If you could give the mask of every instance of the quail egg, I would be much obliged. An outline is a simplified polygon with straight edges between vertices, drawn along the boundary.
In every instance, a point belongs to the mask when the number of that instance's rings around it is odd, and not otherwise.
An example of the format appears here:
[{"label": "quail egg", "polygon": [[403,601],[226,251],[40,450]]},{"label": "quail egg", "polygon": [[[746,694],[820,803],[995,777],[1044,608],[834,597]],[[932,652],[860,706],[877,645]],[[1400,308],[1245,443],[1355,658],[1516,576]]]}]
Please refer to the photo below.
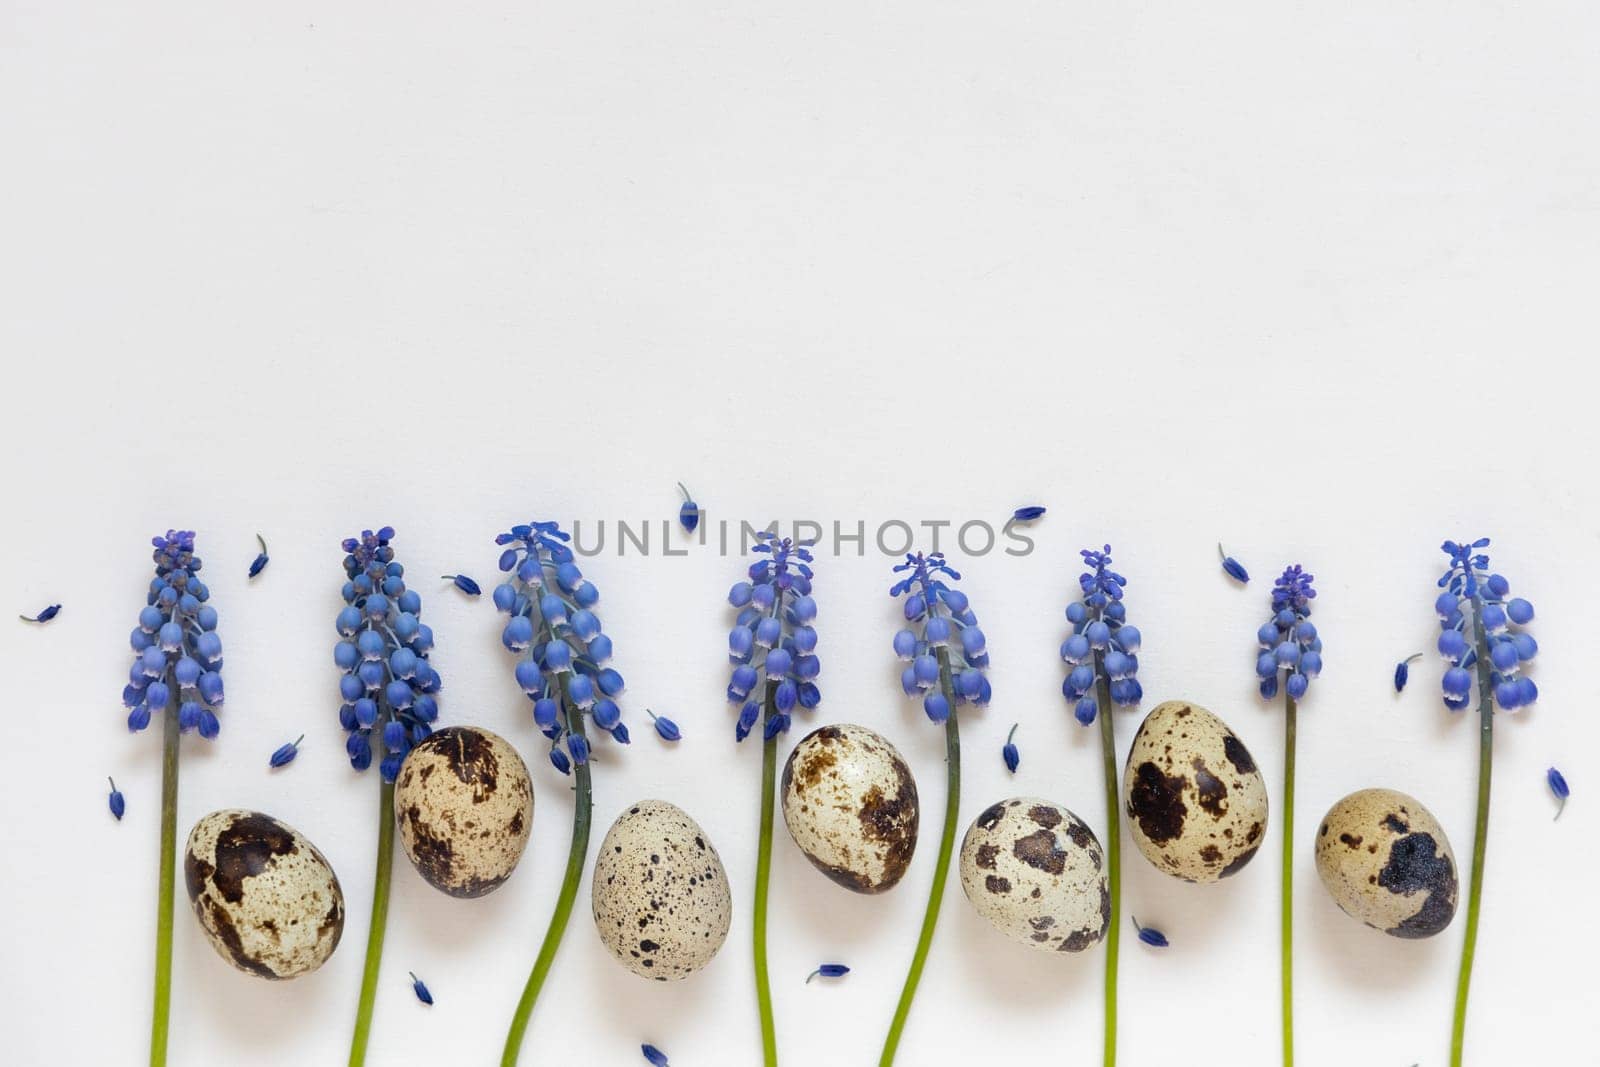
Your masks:
[{"label": "quail egg", "polygon": [[916,847],[919,825],[919,809],[916,785],[906,761],[890,742],[875,732],[856,725],[842,724],[818,728],[798,743],[786,763],[782,778],[782,807],[786,826],[798,847],[818,870],[840,885],[860,893],[880,893],[893,887],[903,877]]},{"label": "quail egg", "polygon": [[967,899],[980,914],[1010,939],[1044,951],[1079,952],[1101,941],[1110,920],[1110,892],[1101,845],[1086,823],[1064,807],[1037,798],[1014,798],[987,807],[967,831],[960,853],[960,877]]},{"label": "quail egg", "polygon": [[1369,926],[1399,938],[1416,939],[1432,937],[1451,923],[1458,902],[1458,876],[1453,852],[1440,824],[1420,802],[1402,792],[1372,787],[1351,794],[1334,804],[1320,825],[1316,840],[1316,865],[1324,886],[1343,911]]}]

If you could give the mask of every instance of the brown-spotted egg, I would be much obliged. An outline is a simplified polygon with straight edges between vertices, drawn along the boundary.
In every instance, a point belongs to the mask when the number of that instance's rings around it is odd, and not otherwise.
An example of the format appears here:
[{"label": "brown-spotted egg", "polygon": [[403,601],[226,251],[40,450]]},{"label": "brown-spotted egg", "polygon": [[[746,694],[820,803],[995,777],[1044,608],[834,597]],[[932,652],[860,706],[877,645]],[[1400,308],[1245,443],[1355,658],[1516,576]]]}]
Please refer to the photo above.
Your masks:
[{"label": "brown-spotted egg", "polygon": [[785,823],[794,841],[813,865],[836,883],[859,893],[880,893],[896,885],[904,875],[916,847],[919,825],[918,793],[908,764],[891,743],[875,732],[856,725],[844,724],[820,727],[798,743],[786,763],[782,778],[782,806]]},{"label": "brown-spotted egg", "polygon": [[1419,801],[1395,790],[1372,788],[1353,793],[1334,804],[1319,826],[1316,841],[1316,865],[1323,884],[1340,908],[1367,925],[1399,938],[1420,939],[1436,935],[1450,924],[1458,903],[1458,876],[1453,852],[1440,824]]},{"label": "brown-spotted egg", "polygon": [[1265,784],[1246,746],[1221,719],[1197,704],[1171,700],[1151,710],[1134,739],[1124,771],[1123,796],[1132,836],[1141,853],[1160,870],[1191,882],[1212,883],[1235,874],[1251,860],[1264,840],[1269,806]]},{"label": "brown-spotted egg", "polygon": [[661,981],[685,978],[707,965],[726,939],[731,919],[731,898],[726,874],[717,852],[697,823],[677,806],[661,800],[643,800],[627,808],[608,830],[596,857],[592,883],[592,906],[595,923],[602,942],[615,958],[636,975]]},{"label": "brown-spotted egg", "polygon": [[452,896],[467,898],[484,896],[505,882],[516,868],[531,833],[534,805],[533,787],[524,761],[507,741],[488,731],[470,727],[449,727],[436,731],[409,751],[396,780],[393,805],[402,846],[419,873],[431,885]]},{"label": "brown-spotted egg", "polygon": [[244,810],[221,810],[199,819],[188,837],[183,864],[187,892],[204,933],[218,954],[243,972],[271,979],[289,979],[314,971],[329,958],[339,943],[344,923],[344,905],[339,880],[323,855],[299,832],[267,814]]},{"label": "brown-spotted egg", "polygon": [[1038,798],[1014,798],[989,806],[971,826],[962,843],[959,872],[965,894],[977,912],[1012,940],[1046,951],[1079,952],[1099,942],[1105,935],[1110,917],[1109,885],[1100,843],[1086,824],[1066,808]]}]

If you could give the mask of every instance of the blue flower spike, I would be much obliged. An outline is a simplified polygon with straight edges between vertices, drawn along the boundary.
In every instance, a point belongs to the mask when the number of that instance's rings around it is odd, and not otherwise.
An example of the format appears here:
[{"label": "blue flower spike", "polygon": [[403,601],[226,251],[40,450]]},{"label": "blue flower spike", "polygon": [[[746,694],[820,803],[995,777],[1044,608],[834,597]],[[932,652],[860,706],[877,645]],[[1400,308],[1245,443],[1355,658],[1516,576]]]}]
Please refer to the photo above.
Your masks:
[{"label": "blue flower spike", "polygon": [[1002,750],[1003,760],[1009,771],[1014,774],[1019,766],[1020,759],[1019,752],[1013,740],[1019,724],[1014,723],[1010,729],[1006,742]]},{"label": "blue flower spike", "polygon": [[1159,930],[1152,927],[1141,926],[1136,917],[1131,917],[1139,939],[1143,943],[1154,948],[1169,948],[1169,942],[1166,936]]},{"label": "blue flower spike", "polygon": [[441,576],[445,580],[450,580],[457,589],[469,597],[478,597],[482,591],[478,583],[470,577],[463,574]]},{"label": "blue flower spike", "polygon": [[222,674],[222,642],[217,633],[218,614],[209,602],[209,590],[198,575],[202,562],[194,553],[194,531],[170,530],[152,540],[156,574],[150,584],[147,599],[129,639],[134,656],[122,697],[128,711],[127,724],[132,733],[144,730],[170,706],[176,710],[180,732],[196,731],[204,740],[215,740],[220,730],[219,711],[225,696]]},{"label": "blue flower spike", "polygon": [[910,625],[896,633],[892,644],[897,657],[910,663],[902,670],[902,687],[907,696],[920,699],[925,713],[935,724],[947,721],[954,705],[988,706],[992,695],[990,682],[984,673],[990,665],[987,643],[966,595],[954,587],[961,575],[949,566],[943,553],[919,554],[907,554],[905,561],[893,568],[896,573],[911,572],[890,587],[890,597],[903,598],[903,616]]},{"label": "blue flower spike", "polygon": [[116,786],[114,780],[108,777],[110,788],[108,799],[109,810],[118,821],[122,821],[125,811],[125,799],[123,794]]},{"label": "blue flower spike", "polygon": [[1246,569],[1234,558],[1228,555],[1219,542],[1217,548],[1222,568],[1229,577],[1242,584],[1249,584],[1249,575]]},{"label": "blue flower spike", "polygon": [[550,743],[549,762],[564,775],[591,761],[593,739],[584,732],[585,717],[618,744],[630,743],[618,701],[625,688],[624,676],[610,665],[612,641],[594,610],[601,594],[576,564],[569,534],[552,521],[536,521],[517,525],[495,538],[502,549],[498,567],[507,577],[491,593],[496,609],[508,618],[501,636],[503,645],[517,656],[514,677],[531,704],[534,722]]},{"label": "blue flower spike", "polygon": [[649,709],[645,711],[651,718],[657,733],[664,741],[673,742],[681,740],[681,731],[674,721],[664,716],[659,716]]},{"label": "blue flower spike", "polygon": [[1547,771],[1546,778],[1549,789],[1559,803],[1555,819],[1559,818],[1570,795],[1570,788],[1563,774],[1556,768],[1552,766]]},{"label": "blue flower spike", "polygon": [[831,979],[845,976],[850,972],[850,968],[846,965],[834,963],[827,963],[821,965],[807,976],[805,983],[809,984],[813,978],[820,977]]},{"label": "blue flower spike", "polygon": [[1316,596],[1314,577],[1297,564],[1286,569],[1274,585],[1271,596],[1271,617],[1257,630],[1256,672],[1260,694],[1266,700],[1278,696],[1281,684],[1288,697],[1298,701],[1308,692],[1310,682],[1322,669],[1323,644],[1315,626],[1309,619],[1312,601]]},{"label": "blue flower spike", "polygon": [[669,1067],[668,1057],[660,1049],[650,1044],[646,1043],[641,1045],[641,1052],[644,1059],[654,1067]]},{"label": "blue flower spike", "polygon": [[258,533],[257,538],[260,551],[251,563],[248,569],[247,579],[253,579],[265,569],[269,562],[269,557],[267,547],[263,537]]},{"label": "blue flower spike", "polygon": [[28,623],[39,624],[47,623],[54,619],[60,612],[62,604],[54,604],[47,607],[34,616],[19,615],[20,620]]},{"label": "blue flower spike", "polygon": [[408,751],[430,735],[439,710],[437,697],[443,680],[427,659],[435,643],[431,628],[420,620],[422,601],[419,594],[408,586],[393,547],[394,528],[386,526],[342,541],[346,579],[341,593],[346,605],[338,614],[335,625],[340,639],[334,646],[334,662],[343,673],[339,681],[341,726],[347,731],[346,751],[353,769],[365,772],[378,751],[380,774],[384,782],[393,782]]},{"label": "blue flower spike", "polygon": [[1510,583],[1501,575],[1488,573],[1489,556],[1481,551],[1489,545],[1489,538],[1481,538],[1467,545],[1446,540],[1441,547],[1451,564],[1436,584],[1444,590],[1434,602],[1441,630],[1437,647],[1446,664],[1441,681],[1444,705],[1451,711],[1463,711],[1470,703],[1480,654],[1490,659],[1489,693],[1480,693],[1480,698],[1491,697],[1500,711],[1515,712],[1536,702],[1539,689],[1525,671],[1537,654],[1538,645],[1524,627],[1534,618],[1533,606],[1525,599],[1509,597]]},{"label": "blue flower spike", "polygon": [[426,984],[413,973],[408,972],[412,982],[413,990],[418,1000],[425,1005],[433,1006],[434,999]]},{"label": "blue flower spike", "polygon": [[812,596],[813,556],[809,542],[796,542],[766,529],[758,532],[751,550],[758,558],[746,570],[747,579],[736,583],[727,594],[730,605],[739,610],[728,641],[731,670],[726,693],[729,703],[741,709],[735,727],[736,741],[749,736],[768,705],[773,709],[761,724],[763,741],[789,731],[794,710],[812,711],[822,699],[817,683],[822,665],[816,651],[818,636],[814,627],[818,607]]},{"label": "blue flower spike", "polygon": [[1424,653],[1418,652],[1397,663],[1394,674],[1394,686],[1396,694],[1402,692],[1407,684],[1409,676],[1409,664],[1423,657]]},{"label": "blue flower spike", "polygon": [[1089,569],[1078,576],[1081,599],[1068,605],[1065,615],[1073,629],[1060,648],[1061,659],[1070,667],[1061,689],[1080,725],[1092,726],[1098,717],[1097,681],[1104,680],[1112,703],[1122,708],[1137,705],[1143,698],[1142,686],[1137,679],[1138,654],[1142,646],[1142,634],[1126,622],[1126,608],[1123,600],[1126,578],[1111,569],[1111,547],[1105,544],[1101,550],[1082,550],[1080,554]]},{"label": "blue flower spike", "polygon": [[303,733],[296,741],[281,746],[273,752],[269,760],[269,766],[274,769],[280,768],[294,761],[298,753],[298,747],[304,739]]},{"label": "blue flower spike", "polygon": [[677,486],[683,497],[683,502],[679,510],[678,521],[686,532],[693,533],[699,525],[701,514],[699,507],[686,487],[680,482]]}]

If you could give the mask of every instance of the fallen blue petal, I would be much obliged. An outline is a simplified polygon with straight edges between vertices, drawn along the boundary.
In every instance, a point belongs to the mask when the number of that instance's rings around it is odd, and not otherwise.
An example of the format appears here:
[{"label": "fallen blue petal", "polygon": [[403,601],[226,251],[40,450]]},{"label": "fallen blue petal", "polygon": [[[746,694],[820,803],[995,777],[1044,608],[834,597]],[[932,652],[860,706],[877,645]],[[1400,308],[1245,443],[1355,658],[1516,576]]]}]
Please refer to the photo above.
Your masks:
[{"label": "fallen blue petal", "polygon": [[413,989],[415,994],[420,1001],[426,1005],[432,1005],[434,1001],[433,997],[427,987],[414,973],[409,973],[413,983]]},{"label": "fallen blue petal", "polygon": [[120,821],[125,813],[125,800],[123,795],[116,787],[114,781],[108,777],[110,785],[110,793],[108,799],[109,809],[116,819]]},{"label": "fallen blue petal", "polygon": [[814,978],[820,976],[826,978],[837,978],[846,975],[850,972],[850,968],[846,965],[834,963],[830,963],[821,965],[806,978],[807,984]]},{"label": "fallen blue petal", "polygon": [[1018,724],[1013,724],[1008,734],[1007,741],[1003,747],[1002,754],[1004,762],[1010,772],[1014,774],[1019,766],[1020,754],[1013,740]]},{"label": "fallen blue petal", "polygon": [[1248,572],[1236,559],[1227,555],[1219,542],[1217,547],[1223,570],[1232,578],[1242,584],[1247,584],[1249,580]]},{"label": "fallen blue petal", "polygon": [[700,521],[700,509],[685,486],[680,482],[678,487],[684,498],[679,513],[679,521],[686,532],[694,532]]},{"label": "fallen blue petal", "polygon": [[668,1067],[668,1058],[661,1050],[650,1044],[641,1044],[641,1051],[644,1059],[654,1067]]},{"label": "fallen blue petal", "polygon": [[1022,506],[1014,510],[1011,520],[1012,523],[1029,522],[1042,517],[1048,509],[1044,506],[1038,505]]},{"label": "fallen blue petal", "polygon": [[1424,653],[1416,653],[1397,664],[1394,676],[1394,686],[1397,693],[1402,692],[1409,678],[1409,663],[1422,657]]},{"label": "fallen blue petal", "polygon": [[298,746],[303,740],[305,735],[301,735],[295,742],[286,744],[274,751],[269,760],[270,768],[279,768],[286,765],[294,760],[298,753]]},{"label": "fallen blue petal", "polygon": [[681,739],[681,731],[674,721],[666,717],[658,716],[647,708],[645,712],[651,716],[657,733],[664,741],[675,742]]},{"label": "fallen blue petal", "polygon": [[1566,801],[1570,795],[1570,788],[1562,773],[1556,768],[1552,767],[1547,770],[1547,782],[1551,792],[1560,801],[1555,818],[1559,819],[1560,815],[1564,809]]},{"label": "fallen blue petal", "polygon": [[1147,945],[1157,948],[1169,947],[1169,941],[1162,932],[1154,928],[1141,926],[1135,916],[1132,920],[1138,933],[1139,940]]},{"label": "fallen blue petal", "polygon": [[477,582],[466,575],[458,574],[441,576],[452,581],[456,588],[468,596],[476,597],[481,594],[481,588]]},{"label": "fallen blue petal", "polygon": [[57,616],[61,609],[61,604],[55,604],[49,606],[35,616],[18,615],[22,621],[41,624],[49,622]]}]

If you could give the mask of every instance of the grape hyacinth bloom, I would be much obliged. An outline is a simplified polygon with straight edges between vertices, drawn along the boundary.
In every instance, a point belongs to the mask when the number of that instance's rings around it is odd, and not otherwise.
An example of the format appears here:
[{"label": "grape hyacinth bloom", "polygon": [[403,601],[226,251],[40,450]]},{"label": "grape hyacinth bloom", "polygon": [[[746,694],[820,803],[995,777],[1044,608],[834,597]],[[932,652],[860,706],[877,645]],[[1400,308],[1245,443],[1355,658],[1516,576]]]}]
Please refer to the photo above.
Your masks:
[{"label": "grape hyacinth bloom", "polygon": [[125,813],[125,799],[123,794],[116,786],[114,780],[108,777],[108,782],[110,786],[110,791],[108,797],[108,808],[113,815],[120,823]]},{"label": "grape hyacinth bloom", "polygon": [[1547,770],[1546,781],[1551,793],[1558,801],[1558,809],[1554,819],[1558,819],[1564,810],[1565,804],[1570,795],[1570,788],[1563,774],[1556,767],[1551,767]]},{"label": "grape hyacinth bloom", "polygon": [[425,1005],[430,1006],[434,1005],[434,998],[425,983],[412,972],[407,972],[412,981],[413,991],[417,999]]},{"label": "grape hyacinth bloom", "polygon": [[1407,684],[1409,677],[1409,664],[1423,657],[1424,653],[1418,652],[1397,663],[1394,674],[1393,682],[1396,694],[1402,692]]},{"label": "grape hyacinth bloom", "polygon": [[54,619],[60,612],[62,604],[51,604],[34,616],[19,615],[20,620],[28,623],[41,624],[47,623]]},{"label": "grape hyacinth bloom", "polygon": [[1003,527],[1003,531],[1008,531],[1018,524],[1028,524],[1044,516],[1048,509],[1041,505],[1028,505],[1016,508]]},{"label": "grape hyacinth bloom", "polygon": [[777,1064],[776,1033],[767,963],[766,931],[776,790],[777,739],[790,728],[794,711],[815,709],[821,698],[817,683],[820,672],[815,622],[818,607],[812,596],[813,555],[808,544],[778,537],[772,530],[759,531],[750,550],[758,557],[747,568],[746,578],[731,587],[727,600],[738,612],[728,640],[731,673],[726,692],[729,703],[740,708],[733,732],[739,743],[761,726],[762,771],[757,864],[753,910],[754,974],[765,1067]]},{"label": "grape hyacinth bloom", "polygon": [[1234,558],[1227,554],[1219,542],[1217,548],[1222,568],[1229,577],[1241,584],[1249,584],[1249,575],[1246,569]]},{"label": "grape hyacinth bloom", "polygon": [[667,742],[675,742],[681,740],[681,730],[673,720],[664,716],[659,716],[649,709],[645,711],[651,717],[653,725],[659,737]]},{"label": "grape hyacinth bloom", "polygon": [[645,1042],[641,1047],[641,1053],[644,1059],[654,1067],[669,1067],[668,1057],[658,1048]]},{"label": "grape hyacinth bloom", "polygon": [[443,575],[443,580],[449,580],[461,592],[470,597],[478,597],[481,593],[481,588],[475,580],[465,574]]},{"label": "grape hyacinth bloom", "polygon": [[1141,925],[1136,917],[1131,917],[1139,940],[1150,947],[1159,948],[1167,948],[1170,944],[1168,938],[1158,929]]},{"label": "grape hyacinth bloom", "polygon": [[534,1005],[563,938],[586,860],[592,815],[590,724],[618,744],[628,744],[629,736],[617,699],[624,690],[624,677],[610,665],[612,642],[594,611],[600,593],[575,562],[569,534],[549,520],[516,525],[495,538],[502,551],[497,566],[506,577],[491,594],[497,610],[507,617],[500,641],[516,658],[514,677],[530,704],[534,723],[549,741],[548,759],[558,772],[574,777],[575,793],[573,832],[565,875],[546,934],[515,1011],[504,1048],[502,1064],[515,1064]]},{"label": "grape hyacinth bloom", "polygon": [[1322,668],[1322,641],[1309,617],[1315,596],[1314,577],[1297,564],[1287,568],[1277,580],[1270,594],[1271,615],[1257,630],[1256,676],[1261,697],[1271,701],[1283,690],[1285,710],[1285,753],[1283,834],[1280,907],[1281,1025],[1284,1066],[1291,1067],[1293,1060],[1292,962],[1293,942],[1292,892],[1297,711],[1298,703]]},{"label": "grape hyacinth bloom", "polygon": [[1015,774],[1020,762],[1020,755],[1017,747],[1014,742],[1014,736],[1019,724],[1014,723],[1007,736],[1007,740],[1002,749],[1002,755],[1003,761],[1010,773]]},{"label": "grape hyacinth bloom", "polygon": [[885,1067],[893,1062],[932,942],[947,881],[959,817],[960,773],[959,709],[964,706],[986,707],[992,698],[990,682],[984,674],[990,663],[986,640],[965,593],[953,586],[961,577],[939,552],[925,555],[919,551],[894,567],[895,573],[903,575],[890,586],[889,595],[901,601],[902,615],[909,625],[895,633],[892,649],[905,664],[900,678],[904,693],[919,700],[928,719],[943,726],[946,746],[947,798],[941,843],[920,936],[886,1040],[880,1062]]},{"label": "grape hyacinth bloom", "polygon": [[683,529],[689,533],[693,533],[697,528],[700,522],[701,514],[699,507],[686,487],[680,482],[678,488],[684,499],[679,511],[678,520]]},{"label": "grape hyacinth bloom", "polygon": [[247,579],[253,579],[265,569],[269,562],[268,550],[263,537],[258,533],[257,538],[260,551],[248,567]]},{"label": "grape hyacinth bloom", "polygon": [[298,754],[298,747],[304,739],[303,733],[296,741],[281,746],[273,752],[269,759],[269,766],[274,769],[280,768],[292,762]]},{"label": "grape hyacinth bloom", "polygon": [[1106,544],[1099,550],[1087,549],[1079,551],[1086,568],[1078,577],[1079,598],[1067,606],[1064,612],[1072,630],[1059,648],[1061,659],[1070,667],[1061,689],[1078,722],[1087,727],[1099,721],[1103,778],[1108,823],[1105,840],[1110,911],[1106,931],[1103,1062],[1108,1067],[1115,1063],[1117,1039],[1116,991],[1120,949],[1120,798],[1112,708],[1137,706],[1144,694],[1137,675],[1143,635],[1128,622],[1124,598],[1126,578],[1112,569],[1111,545]]},{"label": "grape hyacinth bloom", "polygon": [[346,753],[355,771],[364,773],[377,758],[379,782],[379,828],[373,903],[365,966],[349,1062],[354,1067],[364,1062],[370,1034],[384,940],[393,862],[395,819],[393,809],[394,782],[409,749],[430,735],[437,716],[441,677],[427,660],[435,642],[430,627],[421,622],[421,596],[407,585],[393,547],[394,528],[386,526],[342,541],[345,581],[340,592],[345,603],[335,619],[334,663],[341,670],[339,721],[347,732]]},{"label": "grape hyacinth bloom", "polygon": [[216,711],[223,705],[222,646],[217,630],[218,614],[209,602],[209,590],[199,576],[203,561],[194,554],[195,532],[172,530],[152,539],[155,574],[148,586],[146,603],[129,638],[134,658],[122,696],[130,732],[141,732],[159,715],[163,733],[163,775],[156,959],[150,1058],[153,1067],[166,1063],[171,995],[172,919],[175,895],[177,787],[180,734],[192,731],[208,742],[217,737],[221,726]]},{"label": "grape hyacinth bloom", "polygon": [[1434,602],[1441,632],[1437,647],[1446,664],[1441,683],[1444,706],[1455,713],[1470,705],[1475,685],[1478,700],[1479,746],[1477,813],[1466,928],[1453,1017],[1451,1067],[1462,1067],[1466,1013],[1479,919],[1491,796],[1494,710],[1515,712],[1534,703],[1539,691],[1526,672],[1539,647],[1525,628],[1535,614],[1528,600],[1510,597],[1510,583],[1503,575],[1489,572],[1488,537],[1468,543],[1447,540],[1440,546],[1450,562],[1437,584],[1442,591]]},{"label": "grape hyacinth bloom", "polygon": [[821,965],[807,976],[805,981],[808,985],[813,978],[820,977],[829,979],[842,977],[850,973],[850,968],[846,965],[834,963],[826,963]]}]

